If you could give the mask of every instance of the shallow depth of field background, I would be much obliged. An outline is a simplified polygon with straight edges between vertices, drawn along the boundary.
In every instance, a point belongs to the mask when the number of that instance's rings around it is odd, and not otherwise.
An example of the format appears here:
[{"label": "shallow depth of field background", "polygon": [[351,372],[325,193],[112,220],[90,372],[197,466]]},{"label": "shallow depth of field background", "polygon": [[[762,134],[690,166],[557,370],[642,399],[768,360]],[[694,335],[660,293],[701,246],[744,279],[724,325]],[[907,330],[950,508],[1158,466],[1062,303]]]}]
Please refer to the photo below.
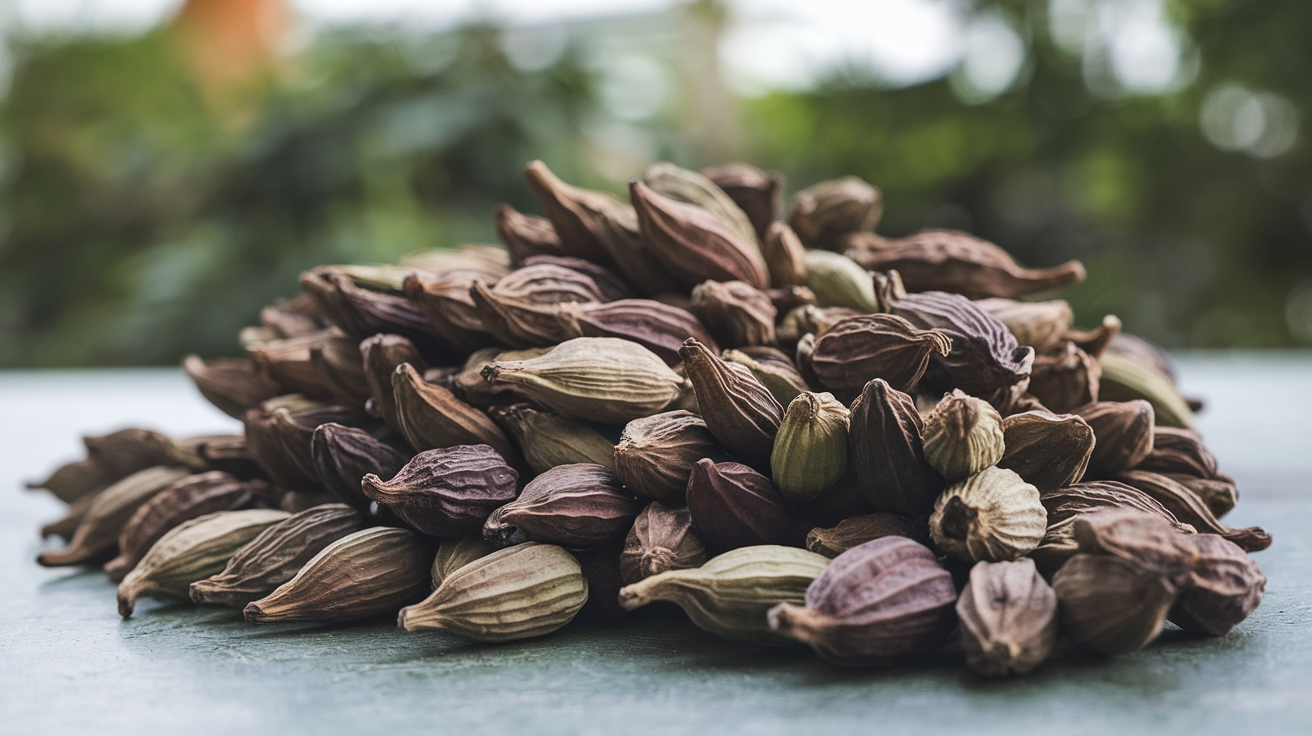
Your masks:
[{"label": "shallow depth of field background", "polygon": [[212,356],[238,353],[236,334],[268,300],[295,293],[298,272],[324,262],[385,262],[415,250],[494,240],[491,213],[500,201],[538,213],[519,173],[526,160],[541,158],[567,181],[619,192],[652,161],[667,159],[694,168],[735,158],[784,172],[790,192],[825,178],[855,173],[883,189],[887,209],[878,231],[895,236],[932,226],[961,228],[999,243],[1025,265],[1039,267],[1081,257],[1090,279],[1064,294],[1085,326],[1112,311],[1133,331],[1170,348],[1312,346],[1312,2],[1295,0],[495,0],[0,0],[0,367],[170,364],[187,351]]}]

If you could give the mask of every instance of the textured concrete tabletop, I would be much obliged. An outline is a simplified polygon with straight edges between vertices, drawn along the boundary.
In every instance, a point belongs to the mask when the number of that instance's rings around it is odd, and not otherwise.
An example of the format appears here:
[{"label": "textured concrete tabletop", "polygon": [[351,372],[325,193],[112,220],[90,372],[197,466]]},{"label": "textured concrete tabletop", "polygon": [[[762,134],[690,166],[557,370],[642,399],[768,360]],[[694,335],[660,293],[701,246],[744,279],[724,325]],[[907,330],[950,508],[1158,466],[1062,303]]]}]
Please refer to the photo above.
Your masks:
[{"label": "textured concrete tabletop", "polygon": [[1068,652],[1024,679],[995,683],[973,679],[950,652],[892,671],[842,671],[823,665],[805,650],[770,650],[722,642],[665,611],[645,611],[619,622],[582,618],[546,639],[499,646],[474,645],[441,633],[405,634],[386,622],[348,627],[248,626],[235,613],[146,600],[131,621],[118,620],[113,586],[100,572],[40,569],[32,560],[43,547],[35,529],[61,514],[61,504],[20,485],[78,454],[78,436],[135,425],[181,434],[232,430],[237,424],[206,405],[177,370],[0,373],[0,734],[389,734],[412,733],[582,734],[1043,733],[1312,734],[1312,358],[1306,354],[1188,354],[1178,360],[1184,389],[1209,400],[1199,424],[1224,469],[1240,480],[1241,504],[1226,521],[1238,525],[1261,524],[1275,535],[1273,547],[1256,555],[1269,579],[1265,601],[1252,617],[1225,639],[1197,639],[1169,630],[1147,650],[1109,662]]}]

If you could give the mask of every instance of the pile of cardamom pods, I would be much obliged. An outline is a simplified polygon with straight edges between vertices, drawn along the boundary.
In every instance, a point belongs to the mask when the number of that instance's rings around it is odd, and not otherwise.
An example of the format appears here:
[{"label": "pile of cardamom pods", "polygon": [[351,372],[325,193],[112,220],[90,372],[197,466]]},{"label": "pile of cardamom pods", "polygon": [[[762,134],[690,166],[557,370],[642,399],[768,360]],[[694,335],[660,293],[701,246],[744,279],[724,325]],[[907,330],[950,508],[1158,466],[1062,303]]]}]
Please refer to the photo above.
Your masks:
[{"label": "pile of cardamom pods", "polygon": [[567,184],[533,161],[524,174],[546,217],[499,208],[495,225],[502,244],[421,253],[389,266],[325,266],[302,274],[300,295],[268,306],[240,338],[247,357],[183,361],[203,396],[244,423],[245,434],[176,438],[137,428],[85,439],[87,455],[38,484],[69,504],[68,516],[43,529],[70,541],[38,558],[44,566],[99,564],[117,582],[119,613],[128,618],[141,595],[234,607],[250,622],[339,622],[395,615],[405,631],[438,629],[493,643],[545,635],[569,623],[586,604],[614,617],[657,600],[673,602],[700,628],[731,639],[777,644],[802,642],[836,665],[883,666],[957,643],[969,667],[988,677],[1026,672],[1045,660],[1059,640],[1110,655],[1144,648],[1171,622],[1189,633],[1222,636],[1258,607],[1266,580],[1248,554],[1271,544],[1267,532],[1218,522],[1237,502],[1236,488],[1190,427],[1197,404],[1181,396],[1164,355],[1108,317],[1095,330],[1076,330],[1066,302],[1020,299],[1084,279],[1078,261],[1041,271],[1021,268],[999,247],[961,232],[929,230],[893,240],[873,233],[883,208],[879,189],[850,176],[798,191],[781,222],[781,177],[741,163],[694,172],[658,163],[630,186],[630,201]]}]

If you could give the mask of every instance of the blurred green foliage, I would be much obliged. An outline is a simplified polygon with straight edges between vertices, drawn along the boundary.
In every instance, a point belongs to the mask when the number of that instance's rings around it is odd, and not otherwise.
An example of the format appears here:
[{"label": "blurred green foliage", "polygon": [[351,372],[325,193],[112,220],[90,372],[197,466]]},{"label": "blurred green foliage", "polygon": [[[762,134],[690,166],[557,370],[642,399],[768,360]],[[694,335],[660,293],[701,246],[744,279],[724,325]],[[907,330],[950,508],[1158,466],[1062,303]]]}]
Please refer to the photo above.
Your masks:
[{"label": "blurred green foliage", "polygon": [[[523,162],[541,157],[566,180],[619,191],[623,181],[598,161],[597,130],[618,129],[647,146],[635,157],[667,156],[696,167],[728,153],[686,143],[699,135],[685,115],[688,75],[668,95],[664,111],[642,121],[615,121],[600,98],[603,71],[578,40],[540,70],[517,68],[507,60],[497,29],[482,26],[428,35],[342,30],[321,34],[284,70],[253,92],[240,114],[218,114],[197,91],[164,31],[133,38],[10,38],[14,78],[0,109],[0,366],[174,363],[182,353],[233,354],[237,329],[254,321],[261,304],[294,292],[298,271],[323,262],[387,262],[413,250],[492,239],[492,209],[499,201],[537,211],[519,176]],[[739,101],[734,155],[786,173],[791,190],[828,177],[855,173],[884,189],[887,210],[879,231],[896,236],[927,226],[963,227],[1004,246],[1026,265],[1045,266],[1073,257],[1085,259],[1090,279],[1066,294],[1084,325],[1113,311],[1134,331],[1170,346],[1283,346],[1312,342],[1312,150],[1304,134],[1277,156],[1221,148],[1200,128],[1200,114],[1228,85],[1293,106],[1304,131],[1312,111],[1312,4],[1299,0],[1180,0],[1167,4],[1197,66],[1195,75],[1178,89],[1150,94],[1108,91],[1091,76],[1090,62],[1053,38],[1050,0],[996,0],[975,5],[976,17],[1002,18],[1026,43],[1025,67],[1011,88],[987,99],[968,98],[950,78],[896,90],[859,72],[838,72],[807,92],[769,94]]]}]

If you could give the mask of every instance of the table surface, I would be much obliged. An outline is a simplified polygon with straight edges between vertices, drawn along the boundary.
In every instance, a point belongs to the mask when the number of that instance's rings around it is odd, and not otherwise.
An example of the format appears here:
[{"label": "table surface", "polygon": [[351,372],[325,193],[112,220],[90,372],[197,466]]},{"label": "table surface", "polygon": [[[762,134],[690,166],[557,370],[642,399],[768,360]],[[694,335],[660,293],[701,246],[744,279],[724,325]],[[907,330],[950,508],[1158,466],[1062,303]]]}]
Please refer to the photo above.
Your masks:
[{"label": "table surface", "polygon": [[354,626],[248,625],[236,613],[146,600],[131,621],[118,620],[113,586],[100,572],[39,568],[32,560],[46,546],[36,538],[38,525],[61,515],[61,503],[20,486],[78,454],[78,436],[141,425],[180,435],[232,430],[239,425],[207,405],[176,369],[0,373],[0,681],[0,731],[6,734],[231,733],[531,733],[535,734],[708,733],[1160,733],[1312,733],[1312,507],[1312,353],[1194,353],[1176,356],[1184,389],[1209,401],[1198,423],[1225,470],[1239,479],[1242,498],[1229,523],[1262,525],[1275,535],[1273,548],[1256,555],[1269,579],[1264,603],[1249,619],[1224,639],[1198,639],[1170,630],[1147,650],[1110,661],[1067,652],[1028,677],[1000,682],[977,680],[949,653],[936,654],[907,667],[884,671],[845,671],[822,664],[806,650],[757,648],[719,640],[675,616],[645,610],[618,622],[583,618],[545,639],[501,645],[476,645],[439,632],[405,634],[385,622]]}]

